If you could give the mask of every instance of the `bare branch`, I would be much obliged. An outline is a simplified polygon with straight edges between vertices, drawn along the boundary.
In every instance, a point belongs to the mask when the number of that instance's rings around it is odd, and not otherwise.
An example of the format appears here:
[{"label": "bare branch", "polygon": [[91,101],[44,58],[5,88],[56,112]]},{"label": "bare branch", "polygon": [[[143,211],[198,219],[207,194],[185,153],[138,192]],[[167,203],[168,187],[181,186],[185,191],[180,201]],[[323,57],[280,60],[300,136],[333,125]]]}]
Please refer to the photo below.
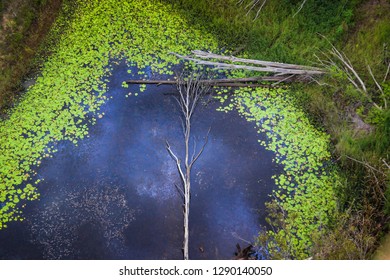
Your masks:
[{"label": "bare branch", "polygon": [[390,165],[384,160],[386,159],[382,159],[383,162],[388,169],[390,169]]},{"label": "bare branch", "polygon": [[369,71],[370,74],[379,90],[380,91],[383,98],[385,110],[387,107],[387,101],[382,88],[377,81],[372,71],[370,66],[368,64],[367,67]]},{"label": "bare branch", "polygon": [[194,137],[193,151],[191,158],[191,162],[194,160],[196,152],[196,148],[197,144],[196,145],[196,140]]},{"label": "bare branch", "polygon": [[[355,89],[362,93],[371,103],[374,106],[379,110],[382,110],[382,108],[372,100],[372,98],[367,90],[366,86],[364,82],[352,65],[351,61],[348,58],[344,53],[340,51],[324,36],[320,34],[331,46],[331,51],[328,53],[337,60],[335,62],[330,56],[326,55],[327,60],[323,60],[319,59],[321,63],[329,68],[334,67],[339,71],[344,74],[349,82],[353,85]],[[369,67],[370,74],[372,75],[371,69]],[[387,108],[387,103],[385,100],[385,104]],[[373,78],[377,84],[376,79],[373,77]]]},{"label": "bare branch", "polygon": [[184,199],[185,195],[183,190],[181,189],[183,188],[179,188],[181,187],[176,184],[174,184],[182,198]]},{"label": "bare branch", "polygon": [[384,83],[386,80],[390,70],[390,63],[389,63],[385,74],[382,82]]},{"label": "bare branch", "polygon": [[246,9],[248,9],[248,11],[246,15],[248,15],[251,10],[255,7],[260,0],[254,0],[250,2],[245,8]]},{"label": "bare branch", "polygon": [[185,177],[181,167],[181,162],[179,158],[175,155],[171,149],[171,148],[168,141],[166,141],[166,149],[167,149],[169,153],[175,161],[177,166],[178,172],[179,170],[180,177],[183,182],[185,182]]},{"label": "bare branch", "polygon": [[347,57],[342,53],[337,50],[333,44],[331,44],[332,46],[332,50],[331,54],[333,54],[345,67],[345,72],[349,74],[349,70],[353,75],[356,79],[357,79],[361,86],[362,91],[365,93],[367,93],[367,89],[363,81],[353,67],[351,63]]},{"label": "bare branch", "polygon": [[236,232],[232,232],[232,236],[248,244],[249,245],[253,245],[251,242],[245,239],[244,239],[237,234]]},{"label": "bare branch", "polygon": [[[231,84],[237,83],[238,84],[250,82],[268,81],[272,81],[277,82],[275,81],[281,80],[280,79],[274,76],[258,76],[256,77],[243,78],[211,79],[201,79],[200,78],[199,83],[209,84],[211,86],[221,86],[228,83]],[[164,80],[127,80],[126,83],[131,84],[155,84],[160,85],[164,84],[171,85],[177,85],[178,81]]]},{"label": "bare branch", "polygon": [[[331,45],[332,49],[329,53],[334,56],[343,66],[344,70],[343,72],[348,75],[350,81],[354,80],[351,75],[353,75],[353,77],[357,79],[360,84],[361,88],[354,82],[353,83],[355,87],[356,88],[361,91],[367,94],[367,90],[365,85],[364,83],[358,74],[353,67],[352,64],[348,58],[345,54],[337,50],[337,49],[325,36],[320,34],[327,42]],[[334,64],[333,65],[337,66],[337,64],[332,60],[330,61]]]},{"label": "bare branch", "polygon": [[366,162],[361,161],[353,158],[346,155],[343,156],[351,160],[361,164],[367,167],[368,168],[373,170],[383,175],[387,175],[386,174],[379,170],[373,167],[369,164]]},{"label": "bare branch", "polygon": [[272,84],[272,86],[275,86],[281,83],[293,78],[295,75],[294,74],[289,76],[288,76],[285,78]]},{"label": "bare branch", "polygon": [[307,0],[304,0],[301,4],[298,10],[297,11],[293,16],[293,18],[301,11]]},{"label": "bare branch", "polygon": [[315,67],[306,66],[293,64],[274,62],[259,60],[248,59],[235,57],[236,56],[228,56],[220,55],[208,52],[197,50],[192,51],[192,52],[195,56],[199,58],[210,59],[215,59],[228,61],[235,62],[240,62],[248,64],[252,64],[266,66],[279,68],[294,69],[301,69],[312,70],[323,71],[323,69]]},{"label": "bare branch", "polygon": [[[245,6],[244,7],[245,10],[247,10],[246,16],[248,16],[250,12],[258,6],[256,14],[254,18],[255,21],[259,16],[263,7],[264,7],[267,1],[268,0],[264,0],[261,2],[261,0],[252,0],[247,2],[249,3]],[[298,9],[293,16],[294,17],[300,12],[307,1],[308,0],[303,0]],[[237,3],[238,6],[242,6],[245,2],[245,0],[238,0]]]},{"label": "bare branch", "polygon": [[194,157],[189,166],[190,166],[191,169],[193,165],[194,164],[203,152],[206,145],[207,145],[208,141],[209,134],[211,129],[211,127],[210,127],[207,133],[205,140],[205,142],[200,150],[196,156]]},{"label": "bare branch", "polygon": [[254,19],[255,21],[259,16],[261,11],[265,4],[266,4],[267,0],[264,0],[262,4],[259,8]]}]

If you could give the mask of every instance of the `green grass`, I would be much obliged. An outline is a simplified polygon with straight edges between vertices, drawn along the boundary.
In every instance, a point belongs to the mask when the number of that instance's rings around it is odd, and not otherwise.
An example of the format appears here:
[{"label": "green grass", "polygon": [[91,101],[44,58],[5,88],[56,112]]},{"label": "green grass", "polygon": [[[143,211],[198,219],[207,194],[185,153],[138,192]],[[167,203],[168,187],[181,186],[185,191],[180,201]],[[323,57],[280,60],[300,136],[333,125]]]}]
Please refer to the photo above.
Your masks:
[{"label": "green grass", "polygon": [[330,41],[334,42],[340,39],[348,29],[349,25],[353,23],[353,10],[359,1],[308,1],[300,13],[293,17],[294,12],[299,8],[300,1],[274,0],[267,2],[257,20],[253,21],[253,13],[247,16],[244,6],[236,6],[237,0],[224,1],[220,0],[201,0],[197,1],[193,0],[184,1],[166,0],[166,2],[174,3],[179,11],[194,23],[204,25],[222,41],[228,42],[233,47],[245,46],[245,51],[250,57],[292,63],[311,63],[314,59],[313,50],[323,49],[327,47],[327,42],[321,39],[320,34],[328,37]]}]

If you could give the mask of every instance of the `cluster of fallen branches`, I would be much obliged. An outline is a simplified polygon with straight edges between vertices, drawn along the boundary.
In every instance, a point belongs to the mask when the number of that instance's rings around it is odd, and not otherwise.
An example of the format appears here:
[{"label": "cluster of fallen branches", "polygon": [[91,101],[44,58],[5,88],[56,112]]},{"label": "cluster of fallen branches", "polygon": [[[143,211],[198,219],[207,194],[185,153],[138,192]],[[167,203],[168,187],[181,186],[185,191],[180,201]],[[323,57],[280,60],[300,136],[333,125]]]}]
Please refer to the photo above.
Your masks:
[{"label": "cluster of fallen branches", "polygon": [[[258,72],[274,73],[272,76],[262,77],[265,80],[269,80],[276,81],[276,84],[293,80],[306,81],[311,80],[313,76],[325,74],[325,70],[319,68],[300,65],[266,61],[250,59],[240,58],[233,56],[220,55],[208,52],[198,50],[194,50],[191,55],[185,56],[174,53],[173,54],[182,59],[194,62],[199,65],[203,65],[212,66],[215,70],[224,69],[230,70],[239,69]],[[260,76],[257,80],[261,80]]]},{"label": "cluster of fallen branches", "polygon": [[[186,56],[174,53],[173,54],[182,59],[194,62],[198,65],[204,65],[212,67],[211,69],[217,70],[220,69],[230,70],[239,69],[258,72],[272,73],[272,75],[243,78],[206,79],[198,79],[197,83],[209,86],[210,87],[261,87],[276,86],[281,83],[296,81],[305,82],[312,81],[314,76],[323,75],[326,71],[320,68],[301,65],[283,63],[241,58],[233,56],[226,56],[198,50],[194,50],[191,55]],[[126,83],[131,84],[155,84],[159,85],[164,84],[176,85],[178,83],[182,85],[187,83],[185,81],[159,80],[127,80]],[[260,82],[273,82],[273,84],[269,84],[259,83]]]},{"label": "cluster of fallen branches", "polygon": [[209,91],[210,87],[206,83],[201,83],[202,77],[199,73],[193,73],[186,77],[183,74],[179,77],[177,82],[178,94],[175,98],[179,105],[182,115],[182,127],[184,138],[185,148],[184,165],[181,159],[174,153],[168,141],[166,141],[166,148],[170,155],[175,161],[181,180],[181,186],[176,185],[177,188],[183,200],[184,231],[183,254],[185,260],[189,260],[189,250],[188,246],[189,238],[189,216],[190,206],[191,184],[191,171],[194,164],[203,152],[208,140],[209,130],[206,136],[205,141],[199,151],[196,151],[196,142],[194,142],[192,156],[190,150],[191,120],[197,106],[201,98]]}]

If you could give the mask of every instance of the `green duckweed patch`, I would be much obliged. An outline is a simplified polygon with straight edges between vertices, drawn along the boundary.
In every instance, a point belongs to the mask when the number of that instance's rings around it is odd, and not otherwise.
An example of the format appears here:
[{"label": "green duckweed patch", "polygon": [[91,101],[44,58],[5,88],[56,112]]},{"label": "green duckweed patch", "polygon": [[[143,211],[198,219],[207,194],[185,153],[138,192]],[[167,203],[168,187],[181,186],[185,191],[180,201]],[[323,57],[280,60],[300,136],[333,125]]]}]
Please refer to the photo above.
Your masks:
[{"label": "green duckweed patch", "polygon": [[[42,65],[42,71],[35,84],[29,88],[19,103],[9,112],[10,118],[0,124],[0,229],[5,228],[8,222],[22,219],[21,210],[27,200],[33,200],[39,197],[36,185],[40,182],[33,179],[35,170],[40,164],[42,158],[51,157],[55,149],[55,142],[65,140],[75,143],[88,135],[88,126],[95,123],[101,106],[106,100],[107,83],[111,70],[110,61],[114,59],[127,59],[129,65],[142,69],[149,64],[155,73],[173,74],[169,66],[179,62],[170,52],[187,53],[193,49],[217,50],[217,41],[205,31],[192,27],[178,14],[168,6],[156,1],[116,1],[112,0],[100,1],[86,1],[76,0],[76,10],[72,11],[72,22],[64,23],[69,17],[63,15],[59,17],[51,32],[58,37],[50,55]],[[70,10],[65,4],[63,11]]]},{"label": "green duckweed patch", "polygon": [[[337,173],[326,165],[331,156],[329,150],[329,136],[312,126],[304,113],[295,107],[293,98],[288,95],[288,90],[279,90],[259,88],[255,89],[244,88],[236,91],[231,103],[219,110],[224,111],[236,109],[249,121],[254,122],[260,133],[265,133],[268,139],[259,142],[262,145],[276,154],[275,161],[283,167],[283,173],[273,176],[277,186],[272,195],[272,202],[277,212],[282,213],[282,225],[275,215],[269,215],[269,223],[277,226],[272,230],[267,230],[267,250],[270,258],[278,258],[282,257],[302,259],[309,257],[312,244],[313,237],[327,226],[334,217],[337,207],[336,188],[338,180]],[[283,250],[288,254],[280,255]],[[227,99],[221,95],[222,100]]]}]

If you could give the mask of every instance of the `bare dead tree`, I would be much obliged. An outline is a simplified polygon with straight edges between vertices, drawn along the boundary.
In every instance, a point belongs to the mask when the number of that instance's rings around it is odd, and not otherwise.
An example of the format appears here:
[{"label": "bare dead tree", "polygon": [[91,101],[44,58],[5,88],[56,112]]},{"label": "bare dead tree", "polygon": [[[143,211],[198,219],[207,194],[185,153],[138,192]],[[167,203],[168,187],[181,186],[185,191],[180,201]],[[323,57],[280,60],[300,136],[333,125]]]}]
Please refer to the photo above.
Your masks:
[{"label": "bare dead tree", "polygon": [[206,84],[200,82],[202,76],[198,73],[194,72],[186,78],[182,75],[176,80],[178,81],[177,86],[179,94],[176,98],[182,113],[182,128],[184,137],[185,149],[184,164],[182,161],[173,151],[168,141],[166,141],[166,148],[170,155],[175,161],[181,180],[182,186],[176,186],[180,193],[183,199],[184,234],[183,247],[183,256],[185,260],[189,260],[189,250],[188,246],[189,240],[189,219],[190,207],[191,185],[191,171],[194,164],[203,152],[208,140],[209,130],[206,136],[205,141],[199,151],[196,151],[196,142],[194,141],[192,156],[190,149],[191,125],[191,120],[198,104],[201,98],[208,92],[210,87]]}]

